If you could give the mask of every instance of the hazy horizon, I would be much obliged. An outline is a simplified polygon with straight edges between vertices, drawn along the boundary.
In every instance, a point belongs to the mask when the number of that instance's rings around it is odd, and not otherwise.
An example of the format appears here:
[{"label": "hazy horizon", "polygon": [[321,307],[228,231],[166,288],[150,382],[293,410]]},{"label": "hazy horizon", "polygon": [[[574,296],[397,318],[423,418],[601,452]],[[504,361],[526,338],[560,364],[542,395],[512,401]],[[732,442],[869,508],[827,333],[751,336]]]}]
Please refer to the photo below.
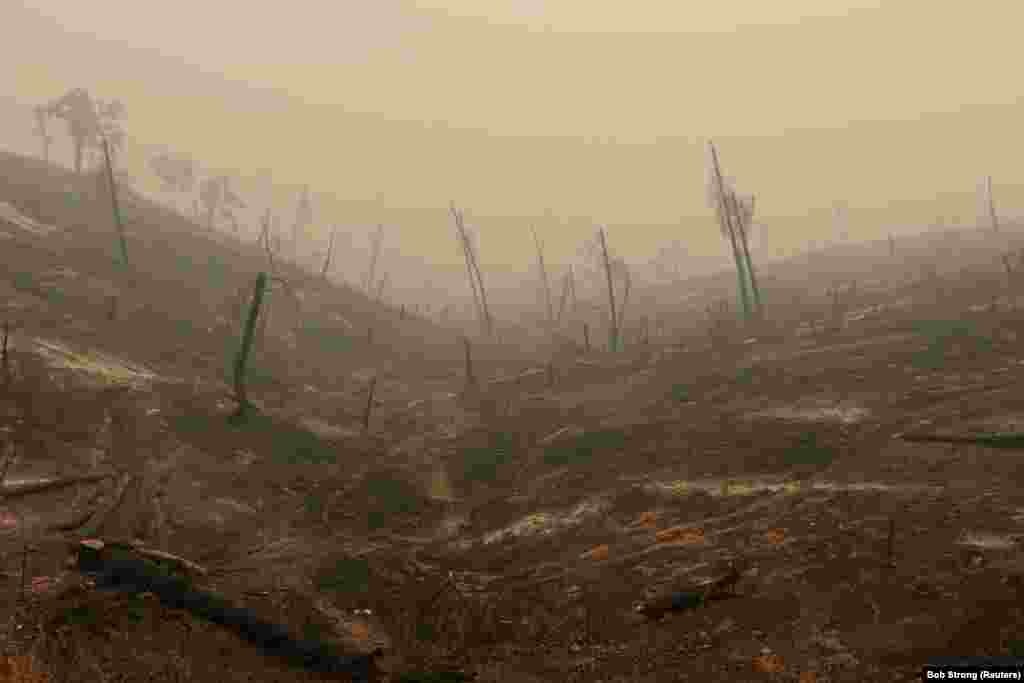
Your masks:
[{"label": "hazy horizon", "polygon": [[269,174],[284,187],[308,183],[321,197],[318,227],[334,222],[357,225],[393,222],[396,248],[431,263],[457,263],[460,255],[443,211],[451,199],[479,218],[483,263],[533,263],[531,221],[543,232],[552,263],[567,263],[596,224],[608,224],[616,250],[628,259],[646,260],[664,243],[681,240],[694,256],[724,257],[726,249],[704,197],[705,139],[716,139],[727,175],[758,198],[758,217],[766,226],[765,252],[831,239],[830,206],[836,199],[850,206],[851,239],[877,239],[894,225],[928,222],[937,215],[973,224],[978,213],[975,188],[982,175],[993,174],[1000,210],[1013,215],[1024,181],[1016,167],[1015,125],[1024,107],[1011,85],[1010,54],[1024,7],[992,2],[974,6],[830,0],[765,3],[737,0],[689,11],[678,3],[544,2],[540,0],[413,3],[394,0],[293,11],[289,6],[184,1],[172,5],[17,1],[5,12],[12,58],[0,63],[0,77],[12,99],[24,106],[49,100],[76,86],[126,103],[128,135],[139,145],[188,153],[207,168],[234,169],[243,176]]}]

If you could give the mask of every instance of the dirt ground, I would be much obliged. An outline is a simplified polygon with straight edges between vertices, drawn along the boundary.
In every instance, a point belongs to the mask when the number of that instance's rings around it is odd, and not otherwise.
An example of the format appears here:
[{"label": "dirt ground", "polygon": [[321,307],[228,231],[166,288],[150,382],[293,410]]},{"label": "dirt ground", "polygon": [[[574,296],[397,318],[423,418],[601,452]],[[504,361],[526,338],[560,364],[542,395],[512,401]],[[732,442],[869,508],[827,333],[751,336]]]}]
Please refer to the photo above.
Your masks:
[{"label": "dirt ground", "polygon": [[[207,570],[197,582],[300,634],[360,653],[383,647],[379,681],[427,681],[426,672],[463,671],[489,682],[588,681],[911,681],[932,655],[1024,654],[1020,541],[1024,538],[1023,449],[966,442],[915,440],[921,434],[966,436],[1021,431],[1024,318],[999,258],[1017,246],[1012,234],[957,237],[972,248],[938,252],[923,238],[898,258],[866,246],[843,283],[816,261],[777,265],[764,273],[767,322],[744,329],[700,320],[614,355],[599,351],[524,352],[527,345],[474,343],[476,388],[467,388],[458,331],[375,305],[351,290],[283,269],[302,297],[275,289],[249,377],[255,417],[234,427],[228,370],[239,333],[230,302],[266,263],[259,249],[212,237],[167,212],[137,204],[129,272],[115,263],[110,222],[98,201],[72,204],[63,189],[75,180],[29,160],[2,157],[0,200],[52,232],[1,218],[0,290],[10,333],[0,405],[5,467],[0,512],[2,676],[21,681],[326,681],[289,667],[232,634],[147,597],[76,588],[68,550],[81,538],[128,539],[188,559]],[[639,617],[634,605],[662,592],[705,586],[739,559],[745,569],[734,597],[652,622]]]}]

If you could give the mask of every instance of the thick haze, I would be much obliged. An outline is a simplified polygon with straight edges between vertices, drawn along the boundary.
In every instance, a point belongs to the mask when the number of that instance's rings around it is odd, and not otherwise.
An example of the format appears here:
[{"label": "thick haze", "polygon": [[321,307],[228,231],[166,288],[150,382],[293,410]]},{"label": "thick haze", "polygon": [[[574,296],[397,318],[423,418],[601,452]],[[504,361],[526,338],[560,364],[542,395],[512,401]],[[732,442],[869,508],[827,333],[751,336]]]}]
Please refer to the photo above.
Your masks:
[{"label": "thick haze", "polygon": [[704,198],[704,139],[718,141],[726,171],[743,191],[755,192],[769,252],[831,237],[830,206],[838,198],[850,206],[851,238],[876,238],[895,225],[928,222],[940,215],[975,221],[977,180],[992,173],[1001,208],[1012,214],[1022,180],[1018,51],[1024,4],[1003,0],[968,3],[915,0],[718,0],[714,2],[575,0],[473,0],[256,3],[237,0],[160,2],[111,0],[4,0],[0,84],[19,104],[41,103],[77,86],[126,103],[128,131],[135,142],[188,152],[204,165],[254,175],[270,170],[275,181],[335,195],[329,218],[348,225],[392,221],[402,251],[434,262],[457,263],[461,256],[443,210],[451,198],[479,220],[484,263],[533,262],[529,222],[549,208],[558,219],[538,219],[553,263],[568,261],[595,221],[608,224],[613,245],[628,259],[647,260],[665,240],[683,240],[693,254],[727,255]]}]

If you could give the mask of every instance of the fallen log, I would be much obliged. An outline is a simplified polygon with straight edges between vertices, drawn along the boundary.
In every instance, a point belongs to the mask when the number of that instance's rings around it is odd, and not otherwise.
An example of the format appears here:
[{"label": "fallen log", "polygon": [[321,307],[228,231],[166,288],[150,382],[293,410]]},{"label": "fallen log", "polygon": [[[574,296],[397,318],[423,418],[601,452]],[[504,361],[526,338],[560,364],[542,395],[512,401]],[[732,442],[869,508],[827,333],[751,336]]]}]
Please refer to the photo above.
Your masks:
[{"label": "fallen log", "polygon": [[907,433],[898,434],[896,438],[913,443],[953,443],[981,445],[995,448],[1024,449],[1024,433],[1014,432],[1006,433],[974,434]]},{"label": "fallen log", "polygon": [[83,483],[93,483],[113,477],[114,473],[109,472],[50,479],[43,479],[32,481],[0,484],[0,498],[9,498],[22,496],[70,486]]},{"label": "fallen log", "polygon": [[344,654],[321,640],[296,638],[284,627],[264,619],[251,610],[235,604],[217,593],[193,587],[189,581],[162,573],[144,560],[132,558],[129,554],[114,552],[119,544],[90,539],[78,544],[76,562],[78,571],[92,580],[97,589],[133,594],[152,593],[165,607],[187,610],[195,616],[231,630],[265,652],[288,660],[292,665],[320,673],[347,674],[353,682],[370,683],[378,679],[376,660],[383,652],[380,648],[369,654]]}]

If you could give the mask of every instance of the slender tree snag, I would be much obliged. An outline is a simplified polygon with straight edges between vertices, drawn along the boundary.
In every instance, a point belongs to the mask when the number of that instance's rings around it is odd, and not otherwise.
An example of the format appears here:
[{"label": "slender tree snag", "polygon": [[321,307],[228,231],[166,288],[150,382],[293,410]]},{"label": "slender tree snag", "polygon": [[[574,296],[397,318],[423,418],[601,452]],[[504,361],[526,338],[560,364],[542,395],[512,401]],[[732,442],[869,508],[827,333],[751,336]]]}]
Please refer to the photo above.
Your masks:
[{"label": "slender tree snag", "polygon": [[481,304],[484,316],[485,330],[485,335],[492,336],[494,332],[494,326],[488,304],[481,271],[479,267],[477,255],[467,232],[466,240],[473,268],[479,288]]},{"label": "slender tree snag", "polygon": [[572,309],[572,314],[575,316],[578,311],[578,302],[575,284],[574,270],[572,265],[570,265],[568,271],[568,282]]},{"label": "slender tree snag", "polygon": [[116,185],[112,168],[109,149],[109,144],[105,136],[103,137],[102,146],[104,155],[107,179],[116,231],[119,239],[120,253],[123,268],[127,268],[129,264],[126,238],[117,195]]},{"label": "slender tree snag", "polygon": [[321,278],[325,281],[327,281],[332,258],[336,235],[337,230],[337,226],[333,226],[330,234],[328,247],[324,262],[321,271]]},{"label": "slender tree snag", "polygon": [[368,433],[373,404],[375,389],[377,381],[377,377],[375,376],[371,378],[368,389],[368,396],[363,415],[363,428],[364,434]]},{"label": "slender tree snag", "polygon": [[482,324],[484,318],[477,281],[473,269],[469,247],[461,226],[462,217],[453,203],[449,207],[456,225],[457,235],[462,249],[467,270],[467,275],[470,284],[474,302],[474,306],[478,319]]},{"label": "slender tree snag", "polygon": [[236,420],[241,420],[245,418],[249,407],[245,384],[245,376],[248,359],[250,354],[257,322],[267,282],[267,275],[261,272],[257,276],[252,300],[244,329],[240,348],[235,360],[234,371],[234,380],[235,398],[238,404],[238,408],[232,417]]},{"label": "slender tree snag", "polygon": [[463,211],[457,209],[452,201],[450,206],[451,212],[455,221],[458,234],[463,247],[472,288],[474,288],[474,294],[478,297],[475,301],[481,314],[481,321],[485,335],[489,337],[493,334],[493,323],[486,297],[486,292],[478,262],[477,256],[468,232],[465,227]]},{"label": "slender tree snag", "polygon": [[589,326],[585,321],[583,324],[584,346],[585,352],[589,353],[591,349],[589,330]]},{"label": "slender tree snag", "polygon": [[383,236],[383,224],[378,224],[376,231],[371,239],[371,255],[369,269],[364,280],[364,290],[369,296],[376,281],[376,272]]},{"label": "slender tree snag", "polygon": [[896,251],[895,240],[892,234],[889,234],[888,238],[889,252],[890,257],[894,257]]},{"label": "slender tree snag", "polygon": [[756,273],[749,250],[749,230],[754,210],[754,196],[749,197],[750,205],[744,204],[735,194],[731,193],[732,202],[739,231],[739,235],[747,274],[749,281],[755,312],[759,317],[763,316],[763,310],[759,287],[757,282]]},{"label": "slender tree snag", "polygon": [[538,263],[546,306],[547,321],[548,327],[553,329],[555,320],[551,292],[550,284],[546,268],[543,251],[543,246],[536,231],[535,227],[531,227],[532,232],[537,252]]},{"label": "slender tree snag", "polygon": [[989,214],[992,228],[994,232],[999,232],[999,222],[994,203],[994,199],[992,189],[992,176],[987,176],[986,181],[986,197]]},{"label": "slender tree snag", "polygon": [[726,198],[727,189],[722,178],[717,152],[713,142],[709,142],[712,165],[715,200],[721,229],[730,242],[737,269],[739,292],[744,318],[749,318],[750,310],[750,303],[747,290],[745,271],[737,239],[737,234]]},{"label": "slender tree snag", "polygon": [[261,231],[259,241],[268,258],[268,270],[271,272],[276,272],[276,266],[274,260],[274,255],[271,243],[271,232],[272,216],[271,211],[268,207],[262,219]]},{"label": "slender tree snag", "polygon": [[560,296],[558,310],[555,322],[560,324],[562,322],[569,291],[569,277],[567,273],[563,278],[563,284],[562,291]]},{"label": "slender tree snag", "polygon": [[614,353],[618,348],[618,335],[619,333],[611,265],[608,253],[604,229],[600,227],[598,234],[602,251],[603,261],[606,277],[608,293],[610,314],[610,331],[609,350]]}]

